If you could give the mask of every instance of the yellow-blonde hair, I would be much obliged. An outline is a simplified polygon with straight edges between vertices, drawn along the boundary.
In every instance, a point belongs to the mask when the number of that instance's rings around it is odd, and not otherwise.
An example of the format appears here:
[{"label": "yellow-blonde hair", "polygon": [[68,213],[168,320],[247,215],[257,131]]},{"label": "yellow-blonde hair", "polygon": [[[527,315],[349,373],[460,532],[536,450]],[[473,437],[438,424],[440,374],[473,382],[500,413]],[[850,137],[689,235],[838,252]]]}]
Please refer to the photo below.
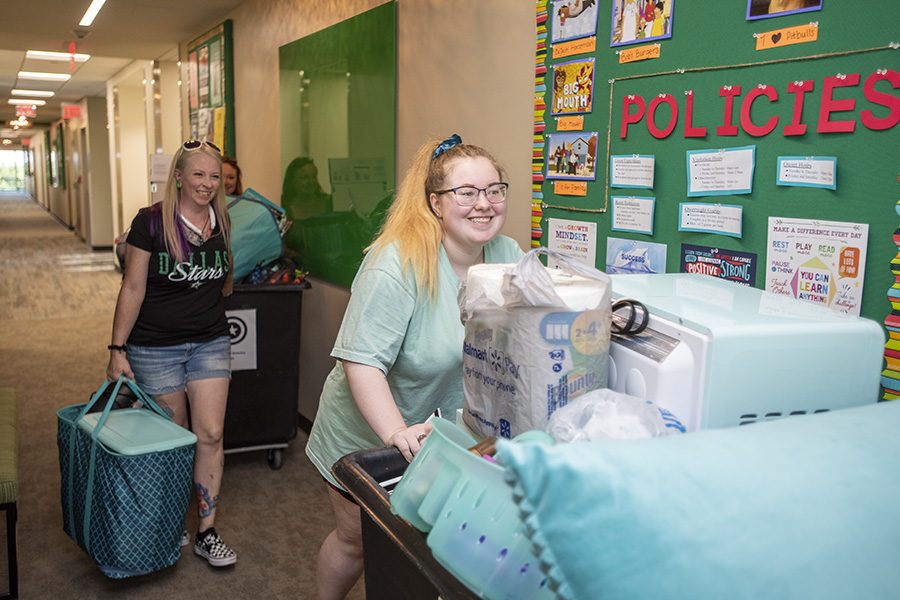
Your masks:
[{"label": "yellow-blonde hair", "polygon": [[[182,226],[179,222],[179,188],[176,184],[175,171],[184,174],[190,158],[202,153],[212,157],[216,159],[221,177],[222,167],[222,155],[203,142],[199,147],[190,150],[180,147],[173,160],[163,197],[160,203],[163,237],[167,251],[178,262],[186,261],[189,250],[188,244]],[[211,205],[215,213],[217,223],[224,238],[226,247],[230,252],[230,222],[228,218],[225,201],[225,188],[224,183],[220,178],[220,185]]]},{"label": "yellow-blonde hair", "polygon": [[404,179],[401,183],[377,237],[366,250],[377,254],[392,243],[396,244],[404,272],[411,268],[419,288],[432,300],[437,294],[439,256],[442,237],[442,227],[430,204],[430,195],[442,189],[451,164],[455,160],[463,158],[487,158],[498,173],[500,180],[505,180],[506,172],[491,154],[481,147],[469,144],[459,144],[446,150],[434,159],[433,155],[442,140],[432,140],[423,145],[414,156]]}]

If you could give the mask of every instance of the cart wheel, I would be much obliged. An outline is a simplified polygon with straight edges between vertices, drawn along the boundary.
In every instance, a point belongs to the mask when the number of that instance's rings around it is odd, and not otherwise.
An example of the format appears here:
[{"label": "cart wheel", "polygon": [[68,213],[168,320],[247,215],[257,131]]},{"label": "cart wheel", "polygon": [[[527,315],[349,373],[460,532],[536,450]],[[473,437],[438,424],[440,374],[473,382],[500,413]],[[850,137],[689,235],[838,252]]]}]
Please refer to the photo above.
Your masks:
[{"label": "cart wheel", "polygon": [[278,470],[282,467],[283,461],[283,449],[270,449],[268,452],[268,461],[269,465],[272,470]]}]

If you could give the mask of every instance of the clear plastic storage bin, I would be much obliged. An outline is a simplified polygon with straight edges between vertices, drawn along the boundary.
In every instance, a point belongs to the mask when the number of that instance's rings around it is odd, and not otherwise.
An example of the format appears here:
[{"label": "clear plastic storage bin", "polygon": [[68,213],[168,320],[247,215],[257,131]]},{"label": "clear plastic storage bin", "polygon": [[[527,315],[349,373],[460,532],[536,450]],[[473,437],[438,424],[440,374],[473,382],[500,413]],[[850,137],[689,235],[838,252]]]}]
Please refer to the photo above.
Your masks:
[{"label": "clear plastic storage bin", "polygon": [[[530,543],[526,536],[511,489],[504,480],[504,468],[467,450],[477,442],[454,423],[444,419],[434,419],[432,423],[434,428],[391,496],[392,511],[427,533],[426,542],[437,561],[467,586],[485,598],[496,600],[521,600],[553,598]],[[540,432],[527,432],[513,441],[541,441],[552,444],[550,437]]]}]

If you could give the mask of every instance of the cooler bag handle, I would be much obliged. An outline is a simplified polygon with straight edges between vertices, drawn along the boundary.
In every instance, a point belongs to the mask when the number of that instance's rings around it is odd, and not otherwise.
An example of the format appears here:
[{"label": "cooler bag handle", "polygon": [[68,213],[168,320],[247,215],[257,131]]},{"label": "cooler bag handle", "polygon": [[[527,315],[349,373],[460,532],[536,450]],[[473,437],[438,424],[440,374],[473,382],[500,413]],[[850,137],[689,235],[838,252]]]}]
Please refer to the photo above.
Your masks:
[{"label": "cooler bag handle", "polygon": [[[133,391],[138,399],[156,413],[170,421],[173,419],[164,411],[132,380],[122,375],[117,381],[108,401],[106,406],[103,411],[92,434],[92,439],[96,441],[97,436],[105,423],[119,390],[124,382]],[[111,382],[106,379],[75,420],[75,424],[82,419],[96,402]]]}]

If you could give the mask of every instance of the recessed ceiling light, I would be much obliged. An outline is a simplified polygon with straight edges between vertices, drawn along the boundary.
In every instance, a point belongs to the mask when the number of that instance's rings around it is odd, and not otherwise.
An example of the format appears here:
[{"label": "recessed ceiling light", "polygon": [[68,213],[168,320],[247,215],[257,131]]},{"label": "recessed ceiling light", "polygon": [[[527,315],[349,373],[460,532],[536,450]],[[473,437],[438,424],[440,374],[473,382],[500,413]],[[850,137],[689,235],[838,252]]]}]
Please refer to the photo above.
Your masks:
[{"label": "recessed ceiling light", "polygon": [[56,93],[50,91],[30,90],[14,89],[10,93],[17,96],[51,97]]},{"label": "recessed ceiling light", "polygon": [[93,0],[86,12],[79,23],[79,26],[87,27],[91,25],[97,14],[104,4],[106,0]]},{"label": "recessed ceiling light", "polygon": [[7,104],[18,105],[27,105],[42,106],[46,104],[45,100],[29,99],[9,99]]},{"label": "recessed ceiling light", "polygon": [[81,54],[77,53],[73,54],[62,52],[39,51],[29,50],[26,53],[26,58],[41,60],[64,61],[69,61],[74,58],[75,62],[85,62],[92,57],[88,54]]},{"label": "recessed ceiling light", "polygon": [[47,80],[54,81],[65,81],[69,80],[71,76],[68,74],[53,73],[20,71],[18,74],[19,79]]}]

